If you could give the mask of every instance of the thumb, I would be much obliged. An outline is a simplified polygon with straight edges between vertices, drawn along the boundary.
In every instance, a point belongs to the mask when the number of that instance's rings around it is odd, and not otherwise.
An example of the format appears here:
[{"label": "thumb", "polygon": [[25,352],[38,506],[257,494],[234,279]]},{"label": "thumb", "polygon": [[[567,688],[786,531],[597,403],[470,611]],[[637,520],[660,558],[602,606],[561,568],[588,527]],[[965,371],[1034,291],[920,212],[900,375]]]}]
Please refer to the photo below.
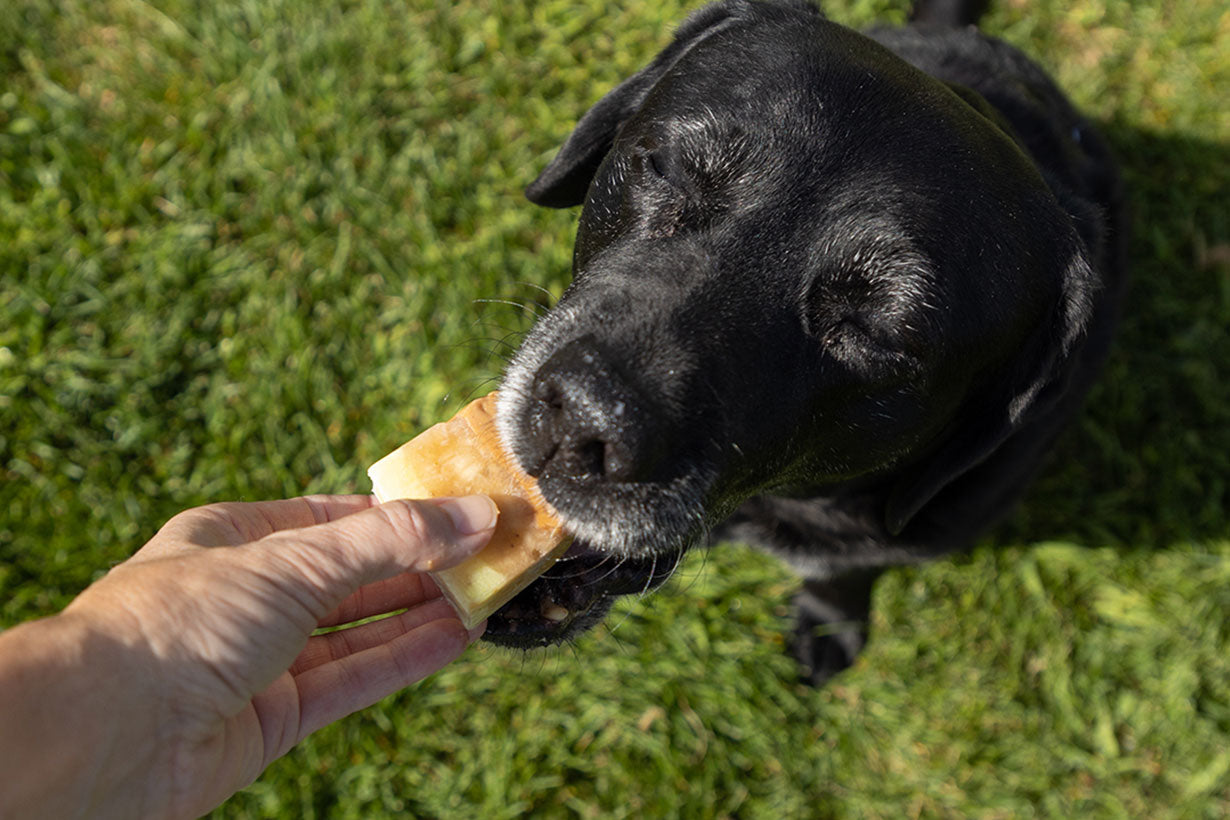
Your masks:
[{"label": "thumb", "polygon": [[360,587],[406,572],[424,572],[452,567],[481,550],[490,541],[500,510],[486,495],[460,497],[423,500],[394,500],[330,522],[294,530],[282,530],[243,547],[260,567],[261,572],[304,603],[316,619],[324,617]]}]

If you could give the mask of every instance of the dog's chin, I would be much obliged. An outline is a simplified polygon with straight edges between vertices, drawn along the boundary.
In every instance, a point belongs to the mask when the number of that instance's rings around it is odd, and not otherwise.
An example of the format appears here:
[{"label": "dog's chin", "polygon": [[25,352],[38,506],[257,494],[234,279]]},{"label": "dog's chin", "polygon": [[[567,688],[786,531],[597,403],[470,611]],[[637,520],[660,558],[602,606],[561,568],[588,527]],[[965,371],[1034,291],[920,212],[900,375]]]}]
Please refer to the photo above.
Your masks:
[{"label": "dog's chin", "polygon": [[593,627],[604,618],[616,598],[622,595],[645,593],[663,584],[676,569],[684,548],[665,554],[637,557],[621,557],[611,552],[600,550],[578,539],[559,561],[489,618],[484,639],[499,645],[525,649],[563,643]]}]

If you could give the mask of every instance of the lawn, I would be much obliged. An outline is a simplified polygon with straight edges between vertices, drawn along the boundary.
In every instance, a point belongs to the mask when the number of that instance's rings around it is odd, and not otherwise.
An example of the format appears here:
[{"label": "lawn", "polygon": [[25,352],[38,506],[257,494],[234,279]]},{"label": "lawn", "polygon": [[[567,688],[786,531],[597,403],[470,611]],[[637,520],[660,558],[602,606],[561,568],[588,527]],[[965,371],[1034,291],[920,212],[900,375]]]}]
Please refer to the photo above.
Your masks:
[{"label": "lawn", "polygon": [[[363,471],[376,457],[493,385],[519,335],[567,282],[575,213],[535,209],[520,194],[588,104],[651,56],[694,2],[295,0],[6,0],[0,18],[0,627],[55,611],[180,509],[208,501],[368,490]],[[997,2],[983,28],[1033,52],[1105,130],[1124,165],[1135,220],[1132,287],[1118,345],[1081,421],[1066,435],[1020,511],[968,556],[889,573],[877,587],[870,647],[856,666],[820,691],[802,686],[782,644],[795,577],[737,543],[695,555],[664,591],[620,606],[607,625],[565,648],[526,655],[480,646],[444,672],[313,736],[215,813],[218,818],[552,817],[929,818],[1219,818],[1230,815],[1230,105],[1230,14],[1220,0],[1050,0]],[[904,18],[904,2],[861,0],[828,11],[850,25]]]}]

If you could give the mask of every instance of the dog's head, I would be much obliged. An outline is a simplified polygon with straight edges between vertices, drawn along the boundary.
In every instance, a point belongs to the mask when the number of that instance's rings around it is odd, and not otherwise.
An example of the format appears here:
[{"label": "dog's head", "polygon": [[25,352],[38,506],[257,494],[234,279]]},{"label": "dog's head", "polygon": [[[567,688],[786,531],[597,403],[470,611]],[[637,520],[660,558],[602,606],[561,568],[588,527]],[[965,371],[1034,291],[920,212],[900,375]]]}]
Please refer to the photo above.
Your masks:
[{"label": "dog's head", "polygon": [[556,307],[533,328],[506,374],[498,416],[504,441],[577,535],[577,548],[490,621],[488,637],[520,646],[559,640],[597,621],[612,595],[647,590],[669,574],[681,554],[749,497],[766,492],[823,493],[854,485],[884,485],[883,534],[899,534],[942,487],[984,459],[1057,389],[1088,312],[1092,277],[1072,225],[1027,157],[978,101],[925,75],[860,35],[829,22],[804,3],[724,2],[695,13],[651,64],[610,92],[583,117],[559,153],[526,192],[533,202],[558,208],[583,204],[574,256],[574,280]]}]

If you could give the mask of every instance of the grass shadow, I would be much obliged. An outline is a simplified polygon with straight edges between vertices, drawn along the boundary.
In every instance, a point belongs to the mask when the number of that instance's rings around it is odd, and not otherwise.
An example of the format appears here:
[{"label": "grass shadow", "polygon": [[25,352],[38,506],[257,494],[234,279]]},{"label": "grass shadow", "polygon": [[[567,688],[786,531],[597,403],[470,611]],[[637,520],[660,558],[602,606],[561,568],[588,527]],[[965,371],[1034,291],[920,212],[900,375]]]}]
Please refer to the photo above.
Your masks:
[{"label": "grass shadow", "polygon": [[1092,545],[1149,547],[1226,538],[1230,533],[1230,205],[1225,194],[1230,180],[1230,145],[1112,123],[1102,127],[1122,164],[1131,214],[1130,281],[1116,344],[1103,374],[1077,423],[1065,434],[1018,512],[996,535],[996,540],[1067,540]]}]

